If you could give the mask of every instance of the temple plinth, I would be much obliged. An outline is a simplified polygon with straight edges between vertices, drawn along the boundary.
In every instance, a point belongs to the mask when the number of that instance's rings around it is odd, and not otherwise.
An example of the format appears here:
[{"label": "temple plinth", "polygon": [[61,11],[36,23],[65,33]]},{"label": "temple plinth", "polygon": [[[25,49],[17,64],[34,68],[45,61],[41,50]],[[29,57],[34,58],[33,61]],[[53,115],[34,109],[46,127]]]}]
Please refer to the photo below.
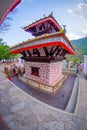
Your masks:
[{"label": "temple plinth", "polygon": [[26,80],[27,78],[26,82],[31,85],[44,91],[51,93],[55,93],[61,85],[65,79],[66,77],[62,75],[62,61],[65,57],[66,54],[74,54],[74,49],[73,47],[66,36],[65,35],[62,29],[53,16],[49,15],[49,16],[39,20],[25,27],[24,28],[25,31],[32,33],[33,36],[35,36],[35,38],[30,40],[28,40],[15,46],[11,48],[11,53],[13,54],[18,53],[22,54],[22,59],[26,60],[25,61],[25,74],[24,76]]}]

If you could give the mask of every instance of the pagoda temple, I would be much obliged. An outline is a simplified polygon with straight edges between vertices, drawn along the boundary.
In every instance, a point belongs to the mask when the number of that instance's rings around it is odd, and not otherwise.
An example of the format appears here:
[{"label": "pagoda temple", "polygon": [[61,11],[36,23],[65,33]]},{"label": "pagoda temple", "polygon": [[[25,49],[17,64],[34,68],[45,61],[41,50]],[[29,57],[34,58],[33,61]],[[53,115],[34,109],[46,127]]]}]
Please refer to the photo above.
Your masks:
[{"label": "pagoda temple", "polygon": [[66,54],[74,54],[74,49],[70,42],[66,36],[63,30],[56,20],[55,19],[52,14],[50,15],[41,19],[23,28],[26,32],[29,32],[36,38],[30,39],[15,46],[10,49],[11,54],[15,54],[19,53],[23,56],[21,58],[25,60],[25,73],[23,77],[21,78],[25,79],[25,82],[29,84],[31,86],[39,89],[46,92],[51,93],[55,93],[59,88],[63,82],[66,78],[66,76],[62,75],[62,62],[65,57]]}]

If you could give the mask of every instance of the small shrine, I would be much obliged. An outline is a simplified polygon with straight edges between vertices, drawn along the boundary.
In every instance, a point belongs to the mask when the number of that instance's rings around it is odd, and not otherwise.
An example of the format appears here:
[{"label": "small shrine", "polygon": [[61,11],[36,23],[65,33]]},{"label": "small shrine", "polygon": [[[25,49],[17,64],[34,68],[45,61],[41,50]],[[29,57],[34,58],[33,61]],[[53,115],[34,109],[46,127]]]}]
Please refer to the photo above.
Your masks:
[{"label": "small shrine", "polygon": [[11,48],[10,51],[11,54],[15,54],[19,53],[23,56],[21,58],[25,60],[25,73],[21,80],[24,80],[25,78],[25,82],[31,86],[46,92],[49,93],[55,93],[59,88],[66,78],[67,76],[62,75],[62,62],[65,57],[66,54],[74,54],[74,49],[70,42],[66,36],[64,31],[55,19],[52,14],[50,15],[41,19],[23,28],[25,31],[31,33],[35,38],[28,40],[17,45]]}]

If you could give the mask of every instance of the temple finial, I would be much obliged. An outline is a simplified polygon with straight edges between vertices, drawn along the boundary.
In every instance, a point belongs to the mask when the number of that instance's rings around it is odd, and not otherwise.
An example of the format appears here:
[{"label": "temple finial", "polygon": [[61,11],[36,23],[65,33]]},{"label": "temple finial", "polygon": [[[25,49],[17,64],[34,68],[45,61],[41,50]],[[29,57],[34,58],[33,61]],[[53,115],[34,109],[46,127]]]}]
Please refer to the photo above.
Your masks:
[{"label": "temple finial", "polygon": [[53,11],[52,11],[49,16],[53,16]]},{"label": "temple finial", "polygon": [[46,17],[44,13],[43,17]]},{"label": "temple finial", "polygon": [[66,25],[61,25],[63,26],[63,31],[65,35],[66,33]]}]

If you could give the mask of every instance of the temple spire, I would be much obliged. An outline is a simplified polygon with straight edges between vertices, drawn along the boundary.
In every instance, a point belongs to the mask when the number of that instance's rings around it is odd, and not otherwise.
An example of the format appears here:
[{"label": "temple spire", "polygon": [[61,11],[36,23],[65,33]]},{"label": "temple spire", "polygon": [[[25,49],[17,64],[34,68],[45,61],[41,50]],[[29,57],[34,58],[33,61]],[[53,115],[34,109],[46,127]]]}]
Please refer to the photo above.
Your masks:
[{"label": "temple spire", "polygon": [[65,35],[66,33],[66,25],[61,25],[63,26],[63,31]]},{"label": "temple spire", "polygon": [[49,16],[53,16],[53,11],[52,11]]}]

